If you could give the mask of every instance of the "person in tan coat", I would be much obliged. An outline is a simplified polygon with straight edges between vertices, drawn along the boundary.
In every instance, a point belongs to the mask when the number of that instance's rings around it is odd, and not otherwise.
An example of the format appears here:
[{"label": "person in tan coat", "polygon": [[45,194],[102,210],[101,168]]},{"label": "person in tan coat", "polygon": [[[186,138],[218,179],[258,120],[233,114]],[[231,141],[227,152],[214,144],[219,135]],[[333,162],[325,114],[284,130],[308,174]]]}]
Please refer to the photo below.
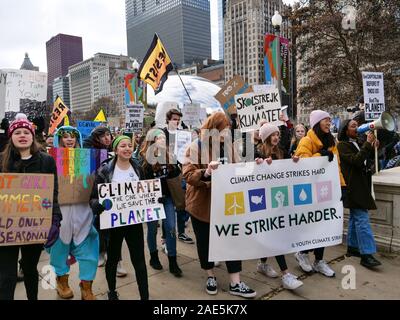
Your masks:
[{"label": "person in tan coat", "polygon": [[[231,137],[229,120],[223,112],[216,112],[207,119],[201,129],[200,137],[190,145],[186,152],[186,158],[183,168],[183,175],[187,182],[186,201],[186,209],[191,216],[193,228],[196,238],[197,249],[201,266],[207,273],[208,277],[206,287],[206,293],[213,295],[217,294],[217,284],[214,272],[214,262],[208,262],[209,248],[210,220],[211,194],[211,177],[214,170],[217,170],[220,164],[236,162],[237,156],[230,147],[224,148],[224,140],[228,146],[232,146],[231,141],[225,141]],[[242,269],[241,261],[227,261],[226,264],[228,272],[230,276],[230,294],[247,298],[253,298],[257,293],[240,280],[240,273]]]}]

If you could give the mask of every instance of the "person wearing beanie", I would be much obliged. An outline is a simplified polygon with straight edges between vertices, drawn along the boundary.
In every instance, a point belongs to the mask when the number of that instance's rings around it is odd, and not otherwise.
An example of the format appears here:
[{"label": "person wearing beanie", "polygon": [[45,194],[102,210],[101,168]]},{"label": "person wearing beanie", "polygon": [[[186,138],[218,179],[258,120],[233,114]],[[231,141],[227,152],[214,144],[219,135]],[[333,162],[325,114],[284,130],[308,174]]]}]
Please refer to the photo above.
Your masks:
[{"label": "person wearing beanie", "polygon": [[[59,236],[59,229],[62,216],[58,202],[58,187],[56,163],[50,155],[40,151],[40,147],[35,140],[35,131],[33,126],[24,114],[18,114],[15,121],[12,122],[8,130],[8,135],[10,139],[0,157],[0,173],[28,173],[33,177],[37,174],[50,174],[54,176],[54,184],[52,209],[52,222],[51,227],[47,234],[47,241],[44,247],[49,248],[56,242]],[[24,282],[28,300],[38,300],[38,291],[39,277],[37,268],[43,247],[43,244],[24,244],[26,245],[0,246],[0,300],[13,300],[17,281],[17,275],[16,268],[18,261],[18,254],[21,249],[22,256],[21,265],[24,275]]]},{"label": "person wearing beanie", "polygon": [[347,256],[352,256],[361,257],[360,264],[368,268],[373,268],[382,264],[372,255],[376,253],[376,246],[373,233],[370,225],[368,210],[373,210],[377,209],[374,199],[371,194],[371,185],[372,181],[371,172],[367,167],[367,159],[373,156],[375,144],[379,143],[376,139],[374,134],[370,131],[367,136],[367,140],[363,145],[359,145],[357,141],[357,130],[358,126],[356,120],[346,120],[341,126],[338,137],[339,141],[338,148],[341,160],[341,169],[346,182],[347,187],[343,189],[343,207],[350,209],[347,238]]},{"label": "person wearing beanie", "polygon": [[[94,217],[90,206],[86,203],[60,205],[61,211],[63,215],[63,221],[61,222],[60,237],[50,249],[50,263],[54,268],[56,275],[56,290],[59,296],[63,299],[72,299],[74,295],[68,283],[70,267],[67,261],[69,255],[73,256],[78,262],[79,266],[79,272],[81,295],[81,300],[96,300],[92,290],[92,285],[96,276],[99,253],[99,236],[93,224]],[[75,127],[69,126],[62,126],[55,131],[53,144],[55,148],[80,148],[82,144],[82,138],[80,133]]]},{"label": "person wearing beanie", "polygon": [[[148,132],[142,148],[140,152],[140,156],[139,160],[144,171],[146,179],[160,179],[162,188],[162,200],[164,207],[166,218],[162,222],[162,226],[165,230],[167,251],[169,264],[169,270],[175,277],[182,277],[182,271],[178,265],[177,260],[177,250],[176,245],[177,241],[176,232],[176,215],[173,197],[168,180],[176,178],[180,176],[181,172],[176,160],[169,152],[167,148],[165,132],[160,129],[153,129]],[[158,258],[157,241],[157,231],[158,221],[147,222],[148,233],[147,236],[147,242],[151,257],[150,264],[154,269],[159,270],[163,268]]]},{"label": "person wearing beanie", "polygon": [[[105,268],[107,282],[109,290],[108,295],[108,300],[119,300],[119,296],[116,290],[116,285],[117,269],[120,258],[123,240],[125,240],[129,250],[131,261],[135,270],[136,280],[141,300],[149,300],[148,279],[144,250],[144,236],[142,224],[133,224],[109,229],[109,239],[107,247],[107,260]],[[132,155],[134,150],[131,138],[126,136],[120,136],[113,141],[114,158],[106,160],[97,171],[94,184],[90,198],[90,205],[95,215],[99,215],[105,210],[99,200],[98,189],[98,185],[106,183],[123,183],[144,180],[145,178],[142,168],[133,160]]]},{"label": "person wearing beanie", "polygon": [[[291,157],[280,147],[280,131],[278,127],[270,123],[266,123],[259,129],[259,134],[262,140],[262,144],[259,148],[255,162],[260,165],[265,162],[271,164],[273,160],[287,159]],[[275,258],[280,268],[282,274],[281,281],[282,279],[282,284],[285,289],[294,290],[303,285],[303,282],[297,279],[297,277],[289,272],[284,254],[276,257]],[[261,258],[257,266],[257,272],[269,277],[274,278],[279,276],[277,272],[273,268],[271,264],[267,264],[267,258]],[[293,156],[293,161],[297,162],[300,158]]]},{"label": "person wearing beanie", "polygon": [[[342,187],[346,186],[346,184],[340,169],[340,159],[336,144],[336,140],[330,131],[331,119],[330,114],[322,110],[313,110],[310,115],[310,124],[311,128],[305,137],[301,139],[295,153],[295,155],[301,158],[317,157],[322,156],[327,156],[329,161],[333,161],[335,154],[339,165],[339,172],[340,182]],[[328,277],[334,277],[335,273],[323,259],[324,249],[323,247],[314,249],[295,253],[295,257],[303,271],[306,272],[316,271]],[[314,251],[315,260],[312,266],[308,256],[308,251]]]}]

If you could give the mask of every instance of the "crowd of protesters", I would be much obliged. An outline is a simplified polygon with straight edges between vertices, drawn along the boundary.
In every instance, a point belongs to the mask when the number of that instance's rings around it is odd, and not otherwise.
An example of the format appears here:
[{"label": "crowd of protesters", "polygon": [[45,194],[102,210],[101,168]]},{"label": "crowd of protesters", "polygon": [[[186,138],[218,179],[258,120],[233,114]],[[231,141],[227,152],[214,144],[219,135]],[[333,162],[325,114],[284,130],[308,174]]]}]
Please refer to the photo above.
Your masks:
[{"label": "crowd of protesters", "polygon": [[[361,135],[357,133],[358,126],[365,122],[362,111],[356,112],[352,118],[342,122],[336,138],[331,132],[331,114],[321,110],[311,111],[309,124],[293,124],[281,115],[282,123],[279,127],[262,120],[258,129],[234,142],[228,150],[223,147],[225,140],[233,141],[236,127],[235,117],[228,117],[224,112],[215,112],[208,116],[201,128],[192,130],[193,140],[186,150],[186,161],[180,164],[174,154],[177,131],[182,127],[182,112],[173,108],[166,115],[166,126],[138,134],[114,134],[105,126],[96,127],[85,141],[76,127],[64,126],[57,129],[54,135],[42,136],[43,146],[39,145],[34,126],[23,114],[18,114],[16,119],[10,123],[5,119],[1,122],[0,145],[0,173],[48,173],[54,175],[54,197],[52,211],[52,224],[44,247],[50,255],[50,262],[56,273],[56,289],[59,296],[64,299],[72,298],[74,294],[69,284],[69,273],[71,261],[78,261],[81,296],[82,300],[95,300],[92,289],[98,267],[105,266],[109,300],[119,300],[119,295],[116,289],[116,277],[128,275],[122,264],[122,242],[126,241],[135,272],[140,298],[146,301],[150,296],[145,251],[146,241],[150,256],[149,265],[156,270],[163,269],[158,253],[157,234],[161,230],[163,251],[167,254],[170,273],[180,279],[184,274],[178,264],[177,239],[187,244],[196,244],[200,267],[207,273],[206,292],[211,295],[217,294],[218,287],[214,269],[216,264],[208,260],[209,248],[211,193],[212,174],[220,165],[245,161],[270,164],[281,159],[292,159],[295,163],[309,157],[328,157],[328,161],[338,160],[343,206],[350,210],[347,238],[347,255],[360,257],[360,264],[368,268],[374,268],[382,264],[374,257],[376,246],[369,220],[369,211],[377,208],[371,193],[371,176],[373,172],[375,146],[379,148],[382,169],[400,166],[400,140],[398,134],[379,131],[378,138],[371,132]],[[132,225],[106,230],[100,230],[100,216],[104,210],[97,191],[97,186],[102,183],[136,181],[148,179],[161,179],[162,196],[158,201],[163,204],[166,216],[165,220]],[[112,156],[102,163],[96,174],[89,204],[59,205],[56,162],[45,150],[52,147],[106,149]],[[38,274],[37,267],[44,245],[33,244],[17,246],[0,246],[0,299],[13,300],[18,277],[18,260],[28,299],[38,299]],[[327,277],[335,277],[335,272],[324,259],[324,247],[312,249],[315,259],[311,263],[308,251],[296,252],[295,257],[303,272],[317,272]],[[226,266],[230,281],[229,294],[253,299],[257,293],[241,280],[242,261],[227,261]],[[283,288],[293,290],[304,285],[294,273],[289,272],[284,255],[275,257],[280,269]],[[280,277],[266,257],[262,257],[255,268],[261,274],[273,278]],[[190,238],[184,230],[190,219],[196,239]],[[205,134],[208,129],[219,133],[216,152],[212,136]],[[166,155],[164,161],[149,161],[149,157],[155,158],[162,153]],[[247,148],[252,151],[253,157],[242,160]],[[193,160],[193,154],[198,154],[198,159]],[[208,161],[202,161],[204,153]]]}]

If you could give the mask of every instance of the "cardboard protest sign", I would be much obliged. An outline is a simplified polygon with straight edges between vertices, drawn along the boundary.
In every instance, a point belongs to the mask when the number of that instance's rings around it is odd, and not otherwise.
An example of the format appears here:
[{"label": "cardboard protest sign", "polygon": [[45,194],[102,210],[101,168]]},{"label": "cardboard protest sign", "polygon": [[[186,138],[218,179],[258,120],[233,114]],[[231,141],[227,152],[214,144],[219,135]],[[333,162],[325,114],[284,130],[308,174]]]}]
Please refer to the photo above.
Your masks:
[{"label": "cardboard protest sign", "polygon": [[379,119],[381,115],[385,110],[384,86],[384,82],[383,73],[379,72],[362,72],[363,84],[363,89],[365,108],[365,121]]},{"label": "cardboard protest sign", "polygon": [[125,128],[125,132],[138,133],[142,132],[143,128],[144,118],[144,106],[139,104],[130,104],[126,106],[126,115]]},{"label": "cardboard protest sign", "polygon": [[60,97],[58,97],[54,103],[53,111],[50,120],[50,122],[48,134],[53,134],[56,129],[61,122],[62,122],[69,111],[69,108],[65,105]]},{"label": "cardboard protest sign", "polygon": [[178,130],[176,132],[175,138],[176,137],[174,154],[177,156],[177,160],[181,163],[184,163],[185,155],[186,148],[191,144],[192,140],[192,134],[190,131]]},{"label": "cardboard protest sign", "polygon": [[24,245],[29,244],[40,244],[46,242],[52,219],[52,211],[54,184],[54,176],[46,174],[0,174],[0,246]]},{"label": "cardboard protest sign", "polygon": [[100,229],[107,229],[165,219],[165,213],[163,205],[157,201],[162,195],[160,178],[155,180],[129,181],[122,183],[108,183],[98,185],[99,201],[106,210],[100,216]]},{"label": "cardboard protest sign", "polygon": [[185,104],[182,110],[183,118],[182,116],[182,121],[185,125],[189,126],[198,127],[200,124],[200,112],[201,108],[200,104],[192,103],[194,104]]},{"label": "cardboard protest sign", "polygon": [[290,160],[274,160],[271,165],[265,164],[258,165],[254,163],[223,165],[213,172],[211,203],[209,261],[224,261],[254,259],[265,257],[269,257],[321,247],[332,246],[342,243],[343,225],[343,205],[341,201],[341,191],[337,159],[329,163],[327,157],[315,157],[300,160],[297,164]]},{"label": "cardboard protest sign", "polygon": [[57,168],[58,184],[59,191],[58,200],[60,205],[82,203],[87,203],[89,200],[93,185],[95,172],[103,161],[107,159],[108,155],[107,150],[85,149],[51,148],[48,153],[55,159]]},{"label": "cardboard protest sign", "polygon": [[259,129],[259,124],[262,119],[266,119],[268,122],[279,126],[283,124],[279,119],[281,111],[281,103],[278,89],[274,87],[270,87],[262,92],[245,94],[241,95],[236,95],[235,99],[239,125],[242,132],[245,132]]},{"label": "cardboard protest sign", "polygon": [[225,112],[232,113],[236,111],[235,99],[235,95],[247,93],[252,92],[252,87],[247,85],[244,81],[242,77],[237,75],[232,78],[215,96],[216,100],[218,100],[221,104],[221,105]]},{"label": "cardboard protest sign", "polygon": [[92,130],[101,125],[101,122],[91,121],[84,121],[78,120],[77,123],[77,128],[81,134],[82,135],[82,139],[89,137],[92,131]]}]

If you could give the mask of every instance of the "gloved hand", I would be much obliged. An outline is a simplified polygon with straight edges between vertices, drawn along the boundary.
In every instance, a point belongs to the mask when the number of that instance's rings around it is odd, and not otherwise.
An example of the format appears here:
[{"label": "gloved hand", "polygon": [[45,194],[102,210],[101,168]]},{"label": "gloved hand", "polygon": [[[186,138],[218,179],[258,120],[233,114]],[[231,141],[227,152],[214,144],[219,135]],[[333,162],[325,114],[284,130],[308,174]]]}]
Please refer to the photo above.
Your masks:
[{"label": "gloved hand", "polygon": [[54,245],[54,244],[58,239],[59,238],[60,224],[61,218],[57,216],[53,216],[52,226],[51,227],[49,232],[47,241],[44,246],[44,248],[49,248]]},{"label": "gloved hand", "polygon": [[158,203],[165,204],[165,200],[166,200],[164,196],[159,198],[158,199]]},{"label": "gloved hand", "polygon": [[321,149],[320,153],[322,157],[323,156],[328,156],[328,160],[329,162],[333,161],[334,155],[335,154],[331,153],[333,152],[325,149]]}]

